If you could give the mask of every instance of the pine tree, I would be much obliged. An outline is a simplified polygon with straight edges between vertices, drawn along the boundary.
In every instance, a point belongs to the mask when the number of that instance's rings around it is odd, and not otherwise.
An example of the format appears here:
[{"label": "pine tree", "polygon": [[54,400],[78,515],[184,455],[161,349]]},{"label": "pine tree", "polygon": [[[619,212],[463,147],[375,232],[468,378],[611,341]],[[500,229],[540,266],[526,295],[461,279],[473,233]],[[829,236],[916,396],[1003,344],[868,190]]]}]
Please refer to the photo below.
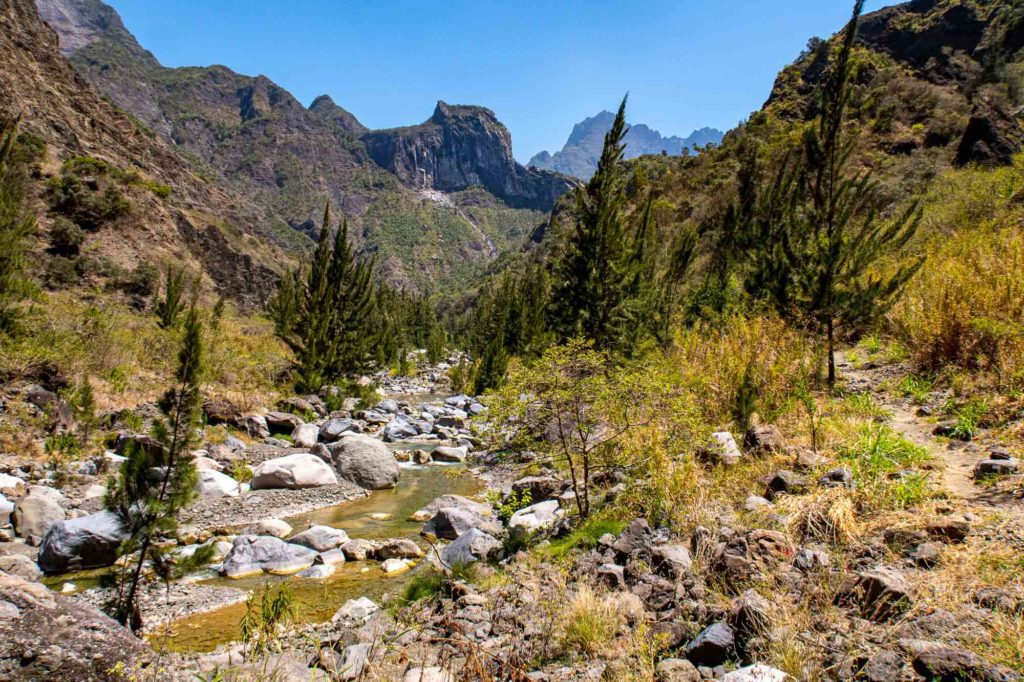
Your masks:
[{"label": "pine tree", "polygon": [[185,287],[185,273],[183,268],[168,266],[165,273],[164,297],[157,299],[154,310],[158,318],[158,325],[163,329],[168,329],[177,326],[181,314],[185,307],[183,296]]},{"label": "pine tree", "polygon": [[[199,380],[201,375],[203,346],[202,328],[198,311],[194,303],[186,313],[182,343],[178,356],[175,386],[168,391],[162,403],[166,416],[154,423],[151,435],[160,447],[131,447],[118,475],[109,485],[105,500],[106,508],[117,516],[128,536],[118,550],[122,556],[137,555],[117,577],[118,589],[112,606],[112,614],[120,623],[137,632],[142,626],[138,602],[138,589],[145,565],[150,561],[159,575],[169,576],[171,569],[157,543],[160,538],[174,535],[179,513],[195,496],[196,470],[188,455],[201,416]],[[153,470],[161,472],[154,480]]]},{"label": "pine tree", "polygon": [[844,135],[845,114],[850,95],[853,47],[864,0],[856,1],[851,19],[842,32],[841,49],[820,92],[821,102],[818,124],[806,132],[801,153],[792,166],[784,164],[762,205],[761,232],[776,232],[761,237],[774,238],[766,247],[760,285],[766,289],[781,312],[812,324],[826,339],[829,387],[835,386],[835,338],[838,327],[852,332],[863,328],[890,306],[895,296],[922,265],[921,259],[902,266],[887,276],[871,271],[881,257],[898,253],[915,234],[921,215],[916,203],[891,220],[881,220],[877,214],[878,186],[868,172],[851,172],[847,170],[855,142]]},{"label": "pine tree", "polygon": [[17,304],[33,291],[33,287],[26,273],[27,255],[29,248],[29,239],[35,230],[35,218],[28,213],[25,198],[24,171],[16,161],[14,152],[17,141],[17,121],[0,121],[0,334],[10,334],[16,331],[18,315]]},{"label": "pine tree", "polygon": [[95,398],[91,384],[87,375],[83,375],[78,386],[75,391],[71,406],[78,426],[79,438],[83,445],[88,445],[89,439],[97,423]]},{"label": "pine tree", "polygon": [[551,323],[562,341],[578,336],[590,339],[597,350],[606,351],[617,345],[626,320],[623,304],[629,275],[627,251],[627,231],[622,213],[626,194],[626,171],[624,163],[625,110],[627,98],[623,98],[612,126],[605,137],[603,150],[596,172],[587,185],[576,190],[572,225],[565,238],[554,267],[554,281],[552,293]]},{"label": "pine tree", "polygon": [[359,259],[348,242],[347,220],[331,235],[329,204],[325,209],[322,227],[318,243],[304,277],[297,273],[282,279],[270,309],[278,334],[292,349],[296,357],[297,384],[302,389],[315,391],[326,382],[364,369],[372,358],[371,351],[375,344],[390,327],[386,313],[374,299],[377,288],[373,281],[374,262]]}]

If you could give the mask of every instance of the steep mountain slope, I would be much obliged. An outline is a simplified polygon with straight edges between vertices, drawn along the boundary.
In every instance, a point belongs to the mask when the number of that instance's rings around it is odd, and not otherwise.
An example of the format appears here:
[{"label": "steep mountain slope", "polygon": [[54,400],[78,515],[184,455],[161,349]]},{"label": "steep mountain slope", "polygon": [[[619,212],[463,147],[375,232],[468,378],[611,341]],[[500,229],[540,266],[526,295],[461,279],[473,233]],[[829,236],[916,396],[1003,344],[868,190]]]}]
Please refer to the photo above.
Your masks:
[{"label": "steep mountain slope", "polygon": [[[156,135],[186,151],[195,168],[217,178],[264,209],[262,219],[287,244],[301,248],[316,231],[326,198],[354,224],[353,232],[365,250],[379,252],[390,280],[425,290],[466,280],[492,261],[490,243],[500,251],[523,238],[570,183],[557,175],[523,169],[512,160],[508,132],[489,111],[478,107],[450,107],[442,103],[428,123],[398,130],[369,132],[355,117],[324,95],[305,108],[291,94],[265,77],[240,75],[225,67],[165,68],[135,40],[112,9],[98,0],[37,0],[42,16],[60,32],[64,53],[95,88],[136,117]],[[449,209],[459,197],[436,201],[436,195],[422,191],[459,192],[479,184],[502,201],[490,202],[484,229]]]},{"label": "steep mountain slope", "polygon": [[[587,118],[575,125],[566,143],[561,150],[552,154],[546,151],[540,152],[529,161],[528,166],[562,173],[582,179],[589,179],[596,170],[597,162],[601,152],[604,136],[610,128],[614,119],[614,113],[603,111],[595,116]],[[676,136],[664,137],[657,131],[643,124],[630,125],[626,138],[626,158],[632,159],[643,155],[664,153],[674,157],[680,155],[684,149],[694,151],[696,147],[719,143],[724,134],[716,129],[705,128],[695,131],[685,138]]]},{"label": "steep mountain slope", "polygon": [[[6,0],[0,7],[0,115],[9,118],[21,116],[21,129],[44,144],[38,180],[63,177],[66,162],[87,157],[80,167],[109,168],[124,180],[125,214],[87,233],[82,247],[93,261],[113,268],[132,269],[142,260],[158,266],[167,261],[181,262],[205,273],[216,288],[249,304],[260,304],[270,292],[277,275],[266,265],[287,262],[258,229],[257,207],[198,176],[182,158],[166,144],[143,133],[131,119],[95,95],[60,54],[56,33],[41,21],[32,0]],[[40,224],[44,231],[52,221],[40,199]],[[87,178],[87,185],[99,182],[94,178]]]}]

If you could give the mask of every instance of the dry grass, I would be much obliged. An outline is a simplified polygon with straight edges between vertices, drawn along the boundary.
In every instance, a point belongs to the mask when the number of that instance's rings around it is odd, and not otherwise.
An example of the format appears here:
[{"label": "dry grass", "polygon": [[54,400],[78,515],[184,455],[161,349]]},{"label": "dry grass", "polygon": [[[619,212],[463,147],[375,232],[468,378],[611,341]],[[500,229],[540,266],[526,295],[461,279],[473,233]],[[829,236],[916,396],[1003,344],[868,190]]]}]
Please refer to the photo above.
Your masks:
[{"label": "dry grass", "polygon": [[859,538],[863,532],[861,523],[857,517],[856,506],[852,494],[844,488],[825,489],[817,494],[797,497],[784,496],[776,505],[789,519],[789,530],[791,534],[806,541],[822,542],[834,545],[847,545]]},{"label": "dry grass", "polygon": [[612,642],[625,622],[625,615],[618,600],[613,595],[599,595],[590,585],[582,584],[570,599],[559,627],[560,633],[559,641],[566,653],[577,653],[591,655],[606,654]]}]

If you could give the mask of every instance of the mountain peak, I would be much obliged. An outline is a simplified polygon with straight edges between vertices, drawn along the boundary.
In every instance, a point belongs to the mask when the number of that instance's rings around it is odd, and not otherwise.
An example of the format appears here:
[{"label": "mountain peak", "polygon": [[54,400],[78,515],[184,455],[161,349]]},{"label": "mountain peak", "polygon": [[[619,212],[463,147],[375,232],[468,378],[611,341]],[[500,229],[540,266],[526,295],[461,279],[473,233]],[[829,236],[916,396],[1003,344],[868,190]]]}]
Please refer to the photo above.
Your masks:
[{"label": "mountain peak", "polygon": [[[563,149],[553,154],[545,151],[534,156],[527,165],[546,170],[550,170],[574,176],[585,180],[592,176],[596,169],[603,145],[605,135],[614,122],[615,114],[604,110],[575,124]],[[709,143],[719,143],[724,134],[716,129],[706,127],[695,131],[685,138],[676,136],[664,137],[657,131],[642,123],[629,125],[625,138],[625,157],[629,159],[648,154],[666,153],[672,155],[680,155],[683,149],[694,150]]]}]

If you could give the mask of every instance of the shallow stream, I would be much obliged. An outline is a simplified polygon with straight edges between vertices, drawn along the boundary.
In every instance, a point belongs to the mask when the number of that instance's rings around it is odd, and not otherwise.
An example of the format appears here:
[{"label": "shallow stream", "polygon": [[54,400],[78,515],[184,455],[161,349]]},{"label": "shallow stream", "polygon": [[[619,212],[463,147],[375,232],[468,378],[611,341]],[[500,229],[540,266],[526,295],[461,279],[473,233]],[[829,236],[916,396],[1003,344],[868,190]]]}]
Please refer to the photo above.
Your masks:
[{"label": "shallow stream", "polygon": [[[310,525],[327,525],[345,530],[350,537],[370,539],[413,538],[426,547],[419,534],[423,522],[408,521],[409,516],[443,494],[473,495],[480,491],[483,485],[462,467],[429,465],[404,467],[397,488],[390,490],[376,491],[365,497],[336,506],[316,510],[284,519],[298,532]],[[287,580],[295,596],[297,624],[327,621],[346,600],[365,596],[376,601],[385,593],[396,594],[419,567],[391,577],[385,576],[376,560],[338,565],[335,573],[326,580],[313,580],[296,577],[263,575],[236,580],[218,577],[200,581],[200,585],[259,591]],[[209,651],[219,645],[239,638],[240,622],[246,611],[245,603],[236,603],[170,623],[151,639],[152,644],[176,651]],[[422,447],[410,443],[399,449],[411,449]]]}]

